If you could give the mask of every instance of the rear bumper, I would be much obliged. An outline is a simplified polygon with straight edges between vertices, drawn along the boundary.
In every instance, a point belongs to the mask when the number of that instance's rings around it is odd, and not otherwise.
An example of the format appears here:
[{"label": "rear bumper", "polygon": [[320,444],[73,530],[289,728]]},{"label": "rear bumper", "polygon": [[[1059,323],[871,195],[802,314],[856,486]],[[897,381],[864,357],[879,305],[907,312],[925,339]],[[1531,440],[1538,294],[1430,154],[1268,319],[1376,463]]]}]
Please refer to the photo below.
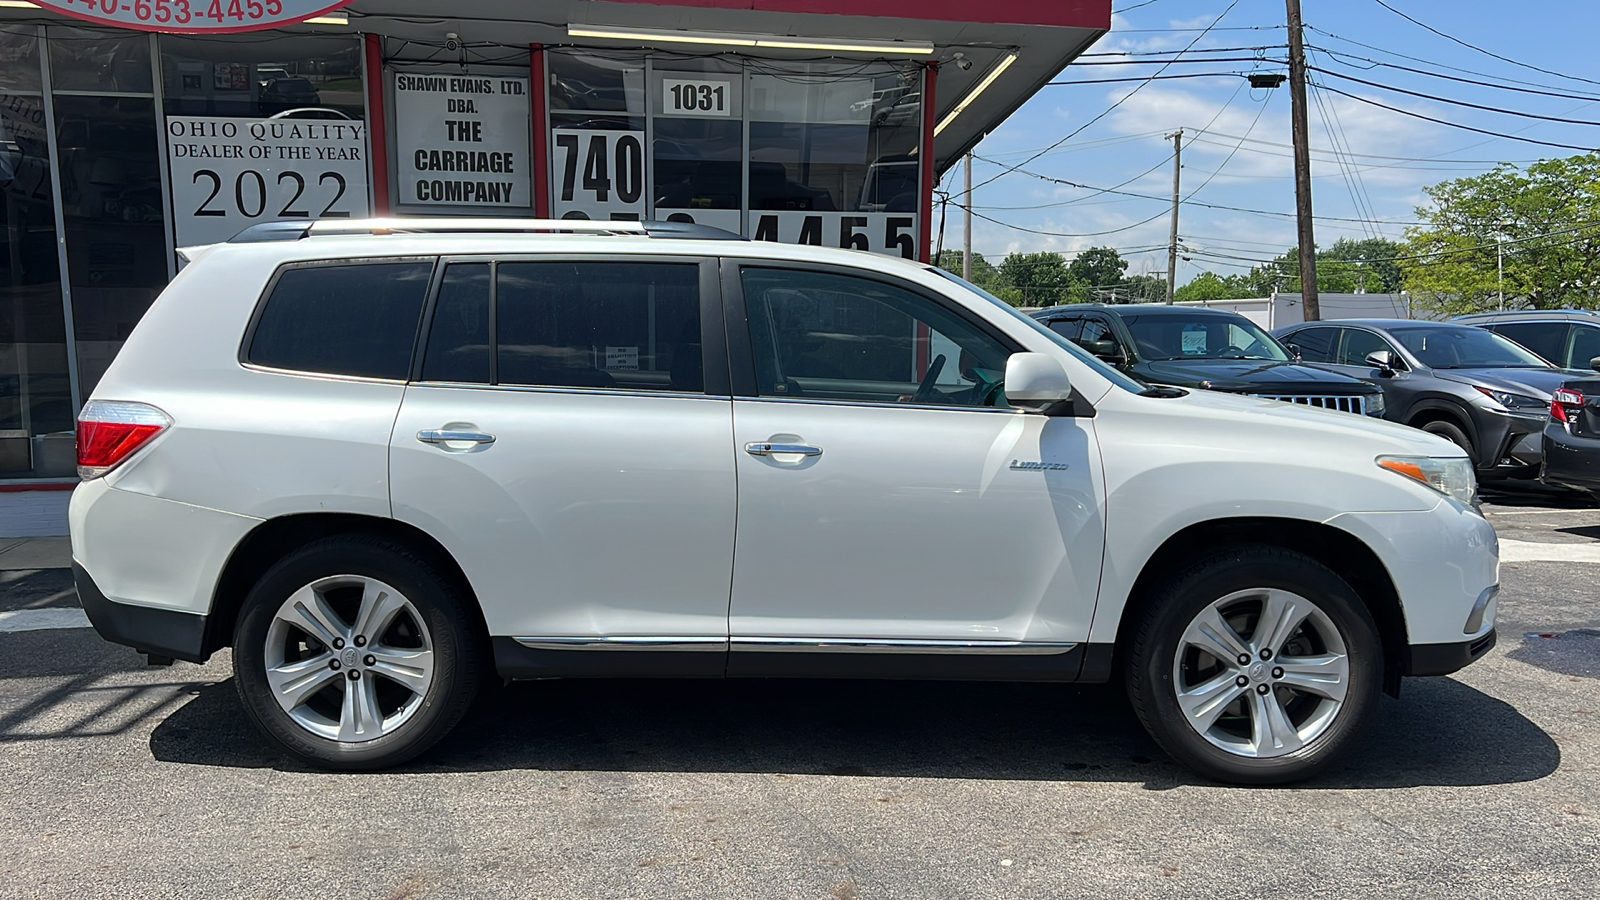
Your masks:
[{"label": "rear bumper", "polygon": [[1468,641],[1456,643],[1411,645],[1409,663],[1406,674],[1412,676],[1432,676],[1445,675],[1458,671],[1480,658],[1496,645],[1497,632],[1491,628],[1486,634]]},{"label": "rear bumper", "polygon": [[1544,464],[1541,480],[1548,484],[1593,492],[1600,492],[1600,440],[1572,435],[1560,423],[1552,422],[1543,431],[1543,450]]},{"label": "rear bumper", "polygon": [[204,642],[207,616],[173,610],[119,603],[106,597],[83,567],[74,560],[72,571],[80,601],[88,617],[98,633],[108,641],[129,646],[141,652],[199,663],[205,661]]}]

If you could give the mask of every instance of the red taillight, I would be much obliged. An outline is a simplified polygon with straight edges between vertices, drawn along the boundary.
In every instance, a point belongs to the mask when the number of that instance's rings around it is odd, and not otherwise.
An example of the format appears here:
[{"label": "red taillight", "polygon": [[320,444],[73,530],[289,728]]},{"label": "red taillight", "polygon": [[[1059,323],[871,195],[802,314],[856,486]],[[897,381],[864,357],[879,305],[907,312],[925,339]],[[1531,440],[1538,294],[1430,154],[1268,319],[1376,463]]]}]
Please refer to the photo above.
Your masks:
[{"label": "red taillight", "polygon": [[1553,393],[1550,411],[1551,418],[1565,424],[1574,422],[1584,402],[1584,395],[1579,391],[1571,388],[1563,387]]},{"label": "red taillight", "polygon": [[137,402],[92,400],[84,406],[77,423],[77,462],[80,476],[85,479],[96,478],[105,474],[171,425],[171,420],[163,411],[151,405]]}]

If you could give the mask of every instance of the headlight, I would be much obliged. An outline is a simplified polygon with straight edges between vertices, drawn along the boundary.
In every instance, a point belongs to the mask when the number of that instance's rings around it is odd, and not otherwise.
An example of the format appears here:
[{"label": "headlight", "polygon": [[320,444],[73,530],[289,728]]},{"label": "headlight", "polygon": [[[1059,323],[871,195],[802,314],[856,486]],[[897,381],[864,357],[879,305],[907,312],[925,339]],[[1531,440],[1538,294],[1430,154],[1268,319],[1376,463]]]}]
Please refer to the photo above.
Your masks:
[{"label": "headlight", "polygon": [[1365,411],[1369,416],[1378,417],[1382,417],[1386,411],[1385,396],[1381,391],[1366,397]]},{"label": "headlight", "polygon": [[1522,410],[1533,409],[1548,409],[1549,401],[1523,395],[1477,386],[1476,389],[1505,408]]},{"label": "headlight", "polygon": [[1380,456],[1376,461],[1379,466],[1418,481],[1470,507],[1476,494],[1476,481],[1472,464],[1469,459],[1456,457],[1451,458]]}]

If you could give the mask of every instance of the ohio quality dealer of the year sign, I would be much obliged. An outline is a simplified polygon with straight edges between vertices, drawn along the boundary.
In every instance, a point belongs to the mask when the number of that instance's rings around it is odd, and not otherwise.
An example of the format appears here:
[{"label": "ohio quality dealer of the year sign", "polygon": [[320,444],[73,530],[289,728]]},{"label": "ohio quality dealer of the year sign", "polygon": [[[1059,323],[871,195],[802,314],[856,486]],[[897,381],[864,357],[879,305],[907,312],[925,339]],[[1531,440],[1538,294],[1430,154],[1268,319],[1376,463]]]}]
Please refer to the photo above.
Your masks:
[{"label": "ohio quality dealer of the year sign", "polygon": [[80,19],[127,28],[168,33],[232,33],[272,28],[309,19],[347,5],[350,0],[173,0],[34,0],[39,6]]}]

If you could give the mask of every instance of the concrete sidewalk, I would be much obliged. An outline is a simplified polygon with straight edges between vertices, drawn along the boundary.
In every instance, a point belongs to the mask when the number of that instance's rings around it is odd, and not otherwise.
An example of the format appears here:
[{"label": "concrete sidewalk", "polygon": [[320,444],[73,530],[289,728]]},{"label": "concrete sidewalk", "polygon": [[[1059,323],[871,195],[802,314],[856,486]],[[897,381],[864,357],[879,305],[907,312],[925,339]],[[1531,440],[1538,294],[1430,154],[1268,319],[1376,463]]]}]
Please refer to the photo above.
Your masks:
[{"label": "concrete sidewalk", "polygon": [[64,536],[52,537],[0,538],[0,571],[58,568],[69,568],[71,564],[70,538]]}]

